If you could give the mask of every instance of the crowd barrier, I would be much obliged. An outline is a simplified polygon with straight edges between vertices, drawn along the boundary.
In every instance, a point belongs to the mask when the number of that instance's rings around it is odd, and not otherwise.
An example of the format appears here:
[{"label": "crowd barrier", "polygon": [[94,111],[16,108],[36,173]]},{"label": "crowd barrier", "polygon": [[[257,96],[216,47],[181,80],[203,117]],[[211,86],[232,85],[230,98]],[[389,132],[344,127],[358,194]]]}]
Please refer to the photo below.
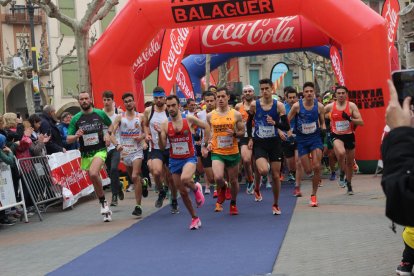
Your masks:
[{"label": "crowd barrier", "polygon": [[17,201],[10,166],[0,161],[0,211],[8,209],[13,207],[22,206],[25,222],[28,222],[27,212],[23,194],[22,183],[19,179],[18,188],[18,192],[21,196],[20,195],[21,200]]},{"label": "crowd barrier", "polygon": [[[63,203],[63,209],[71,207],[82,197],[90,194],[94,192],[94,188],[87,172],[81,170],[80,161],[81,155],[78,150],[72,150],[65,153],[61,152],[46,156],[32,157],[19,159],[17,163],[21,174],[40,220],[43,219],[41,213],[45,211],[49,207],[53,205]],[[110,184],[110,180],[104,167],[101,171],[102,183],[104,186]]]}]

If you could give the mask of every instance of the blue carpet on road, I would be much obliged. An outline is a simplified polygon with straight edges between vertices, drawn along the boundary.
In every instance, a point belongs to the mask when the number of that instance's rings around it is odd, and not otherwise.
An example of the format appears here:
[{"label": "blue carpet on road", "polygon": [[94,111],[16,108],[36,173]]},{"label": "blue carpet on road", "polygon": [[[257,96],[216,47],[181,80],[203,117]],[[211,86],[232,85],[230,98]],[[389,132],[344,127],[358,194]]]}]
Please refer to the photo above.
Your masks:
[{"label": "blue carpet on road", "polygon": [[[180,214],[171,216],[169,206],[164,208],[130,227],[112,238],[49,274],[50,275],[143,275],[147,276],[158,275],[166,276],[175,275],[183,276],[190,275],[238,276],[263,274],[271,272],[289,224],[297,198],[292,196],[293,184],[283,184],[279,204],[282,210],[282,216],[273,216],[271,212],[273,201],[270,190],[262,190],[263,202],[254,202],[254,196],[250,196],[245,193],[245,186],[241,186],[238,201],[239,216],[229,216],[229,201],[225,201],[223,213],[214,213],[215,200],[210,196],[206,196],[206,204],[198,210],[198,214],[202,221],[202,229],[189,231],[190,216],[179,199]],[[115,217],[112,223],[117,223]]]}]

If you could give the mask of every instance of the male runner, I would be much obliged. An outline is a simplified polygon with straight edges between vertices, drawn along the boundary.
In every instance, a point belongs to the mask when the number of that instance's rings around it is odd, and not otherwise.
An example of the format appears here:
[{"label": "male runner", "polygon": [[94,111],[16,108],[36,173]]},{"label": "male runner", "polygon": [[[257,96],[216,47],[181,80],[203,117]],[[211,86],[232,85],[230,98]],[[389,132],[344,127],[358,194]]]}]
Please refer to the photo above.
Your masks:
[{"label": "male runner", "polygon": [[238,146],[237,137],[244,137],[245,130],[241,114],[229,106],[230,95],[226,87],[217,89],[216,95],[217,103],[216,109],[207,115],[207,121],[212,130],[212,138],[208,148],[212,150],[212,167],[214,172],[214,176],[218,191],[218,196],[215,211],[220,213],[223,209],[222,205],[226,198],[226,187],[224,175],[226,169],[231,187],[231,193],[232,197],[230,205],[230,215],[238,215],[238,211],[236,203],[237,195],[239,190],[238,177],[238,173],[240,158]]},{"label": "male runner", "polygon": [[116,145],[121,145],[116,148],[123,153],[121,153],[122,160],[126,167],[129,175],[134,185],[136,204],[132,214],[140,218],[142,214],[141,200],[142,196],[147,197],[148,193],[147,186],[142,184],[141,179],[141,168],[143,160],[143,148],[148,146],[145,142],[145,133],[143,129],[142,115],[135,111],[135,101],[132,93],[127,92],[122,97],[126,111],[118,115],[113,122],[115,132],[119,129],[119,140],[114,139]]},{"label": "male runner", "polygon": [[[286,132],[279,130],[279,135],[282,141],[282,147],[283,151],[289,170],[289,181],[295,181],[295,187],[293,195],[297,197],[301,197],[302,195],[300,190],[300,186],[302,177],[302,168],[297,149],[296,134],[294,133],[295,129],[295,119],[290,122],[290,130]],[[285,104],[286,114],[288,114],[293,105],[298,101],[297,92],[295,88],[289,86],[285,88],[285,94],[286,102]]]},{"label": "male runner", "polygon": [[[334,149],[341,170],[340,177],[340,185],[344,187],[346,184],[347,188],[347,194],[352,195],[354,194],[351,183],[353,174],[353,165],[355,154],[355,143],[354,126],[363,125],[364,123],[357,106],[354,103],[347,100],[348,89],[344,86],[339,86],[335,88],[336,101],[330,104],[325,107],[325,112],[331,112],[331,135]],[[346,183],[344,179],[344,171],[346,178]]]},{"label": "male runner", "polygon": [[[295,129],[298,152],[303,167],[306,174],[311,175],[313,171],[312,182],[312,192],[310,202],[310,207],[317,207],[318,203],[316,195],[321,178],[321,163],[323,146],[321,136],[322,135],[326,134],[326,129],[324,115],[324,106],[315,98],[314,85],[312,82],[305,82],[303,86],[303,98],[293,105],[288,115],[289,121],[295,120]],[[312,160],[310,160],[309,154],[312,154]]]},{"label": "male runner", "polygon": [[168,140],[165,150],[160,150],[158,142],[159,136],[155,128],[160,126],[162,122],[168,118],[168,114],[165,103],[166,99],[165,90],[161,87],[155,87],[153,90],[154,105],[145,109],[143,119],[146,136],[146,140],[150,143],[149,161],[148,162],[151,173],[153,175],[156,186],[159,192],[158,197],[155,203],[155,207],[158,208],[162,207],[164,199],[166,198],[168,187],[163,185],[163,180],[167,181],[171,190],[172,201],[171,202],[171,213],[174,214],[178,213],[177,194],[177,190],[173,183],[168,167],[169,161],[169,144]]},{"label": "male runner", "polygon": [[205,130],[205,141],[202,147],[203,155],[207,157],[207,149],[209,133],[209,125],[191,115],[181,115],[179,98],[175,95],[171,95],[166,98],[166,106],[171,119],[163,122],[160,127],[155,128],[159,134],[159,143],[160,149],[164,149],[167,143],[167,137],[170,143],[170,159],[169,168],[173,178],[174,184],[179,191],[183,201],[192,218],[189,229],[194,230],[201,228],[201,220],[196,214],[187,191],[189,187],[194,193],[197,207],[201,207],[204,203],[204,197],[200,183],[194,184],[193,175],[195,173],[197,160],[196,155],[193,138],[192,127],[194,125]]},{"label": "male runner", "polygon": [[[93,184],[95,192],[101,205],[100,211],[104,218],[104,222],[108,222],[112,220],[111,216],[112,212],[109,207],[104,194],[100,175],[100,171],[105,162],[107,154],[106,146],[110,144],[110,137],[113,128],[111,120],[103,111],[92,107],[92,102],[88,92],[80,92],[79,95],[78,100],[81,110],[71,120],[68,130],[67,143],[71,144],[79,139],[81,156],[81,169],[88,171],[89,176]],[[104,126],[108,126],[108,131],[106,135],[104,135]]]},{"label": "male runner", "polygon": [[[269,79],[263,79],[259,81],[261,94],[262,97],[254,102],[250,106],[250,113],[254,118],[255,131],[253,140],[251,135],[250,124],[248,124],[249,128],[249,145],[254,141],[253,150],[257,168],[260,175],[264,176],[268,174],[269,162],[270,164],[272,179],[272,189],[274,200],[272,208],[273,215],[281,215],[281,210],[278,204],[280,189],[280,172],[282,156],[281,142],[278,133],[278,129],[286,131],[290,129],[286,114],[284,105],[280,102],[272,98],[273,82]],[[255,187],[255,201],[261,201],[262,197],[260,191],[260,186]]]},{"label": "male runner", "polygon": [[[245,135],[239,139],[239,143],[241,152],[241,156],[243,164],[244,169],[246,174],[247,183],[246,184],[246,194],[254,194],[254,185],[253,181],[254,181],[252,161],[252,148],[248,146],[249,139],[248,137],[247,128]],[[243,122],[245,124],[247,123],[249,115],[250,106],[254,100],[255,93],[254,92],[254,87],[251,85],[247,85],[243,87],[243,102],[236,105],[235,109],[241,113]]]},{"label": "male runner", "polygon": [[[205,176],[205,183],[206,181],[205,190],[205,194],[210,194],[210,184],[214,184],[214,176],[212,168],[211,152],[209,151],[206,157],[201,156],[202,165],[204,170]],[[216,107],[216,97],[214,93],[208,91],[203,94],[203,98],[206,106],[206,108],[197,114],[198,118],[203,122],[207,123],[207,114],[213,111]],[[204,130],[201,133],[201,142],[205,138],[209,139],[209,137],[205,137]],[[217,197],[217,191],[214,187],[213,197]]]},{"label": "male runner", "polygon": [[[120,161],[120,153],[115,149],[115,145],[111,143],[107,148],[107,157],[105,161],[108,173],[110,177],[111,184],[112,198],[110,206],[118,206],[118,195],[120,200],[124,200],[124,195],[123,188],[120,183],[119,176],[119,172],[118,168]],[[117,115],[115,111],[114,96],[112,91],[104,91],[102,95],[103,98],[104,108],[103,110],[106,114],[111,120],[113,123],[118,114]],[[115,132],[116,137],[119,138],[118,132]],[[107,128],[105,127],[103,132],[107,132]]]}]

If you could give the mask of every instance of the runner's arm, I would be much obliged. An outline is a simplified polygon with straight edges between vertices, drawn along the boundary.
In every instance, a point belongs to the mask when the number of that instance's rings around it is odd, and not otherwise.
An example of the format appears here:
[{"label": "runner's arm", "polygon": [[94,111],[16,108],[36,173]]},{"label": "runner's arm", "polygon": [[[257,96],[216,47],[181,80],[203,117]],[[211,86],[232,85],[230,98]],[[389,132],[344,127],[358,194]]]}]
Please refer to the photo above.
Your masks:
[{"label": "runner's arm", "polygon": [[188,115],[187,120],[192,124],[196,125],[200,128],[204,129],[204,142],[201,144],[205,147],[207,147],[208,141],[209,143],[210,131],[210,127],[208,123],[201,120],[193,116]]},{"label": "runner's arm", "polygon": [[256,110],[256,103],[254,100],[250,105],[250,109],[248,113],[248,119],[246,124],[247,134],[249,139],[252,139],[253,133],[252,135],[253,123],[254,117]]},{"label": "runner's arm", "polygon": [[351,121],[354,125],[363,126],[364,124],[364,122],[359,111],[357,106],[353,103],[351,102],[349,103],[350,105],[351,117]]},{"label": "runner's arm", "polygon": [[117,147],[117,146],[119,143],[120,142],[116,140],[115,134],[119,127],[122,115],[117,115],[117,116],[112,124],[108,129],[108,134],[110,135],[110,139],[111,143]]},{"label": "runner's arm", "polygon": [[319,121],[320,125],[322,131],[326,132],[325,115],[324,107],[323,104],[319,103],[318,102],[319,115],[318,113],[319,117]]},{"label": "runner's arm", "polygon": [[287,117],[288,117],[288,121],[291,122],[292,120],[296,115],[298,113],[299,105],[298,103],[294,103],[292,106],[290,111]]},{"label": "runner's arm", "polygon": [[147,107],[144,112],[143,117],[143,121],[142,119],[144,132],[146,136],[147,141],[148,140],[150,140],[151,135],[149,126],[148,115],[151,108],[152,107]]},{"label": "runner's arm", "polygon": [[242,115],[237,111],[235,112],[236,126],[236,130],[234,134],[236,138],[237,137],[240,138],[240,137],[244,137],[245,133],[245,126],[242,119]]},{"label": "runner's arm", "polygon": [[277,108],[280,118],[280,122],[275,122],[275,126],[276,128],[281,130],[286,131],[290,130],[290,125],[286,115],[286,111],[285,107],[281,102],[277,102]]},{"label": "runner's arm", "polygon": [[159,129],[158,127],[155,127],[155,129],[158,133],[159,138],[158,141],[159,146],[161,150],[164,150],[166,146],[167,142],[168,121],[169,120],[166,120],[160,125]]}]

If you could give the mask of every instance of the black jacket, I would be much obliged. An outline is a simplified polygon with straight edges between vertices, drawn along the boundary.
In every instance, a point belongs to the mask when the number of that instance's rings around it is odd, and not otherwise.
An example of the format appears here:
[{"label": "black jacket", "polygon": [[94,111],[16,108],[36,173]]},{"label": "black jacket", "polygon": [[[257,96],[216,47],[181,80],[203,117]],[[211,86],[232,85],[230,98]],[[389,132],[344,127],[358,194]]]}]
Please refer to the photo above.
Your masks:
[{"label": "black jacket", "polygon": [[382,145],[382,152],[384,167],[381,184],[386,196],[386,216],[398,224],[408,226],[414,226],[414,128],[408,127],[400,127],[391,131],[385,138]]},{"label": "black jacket", "polygon": [[44,113],[40,115],[41,119],[41,123],[39,131],[39,133],[44,134],[51,136],[51,138],[47,144],[46,142],[46,148],[48,156],[49,155],[58,152],[62,152],[64,148],[63,145],[61,136],[55,120],[49,115],[45,113]]}]

